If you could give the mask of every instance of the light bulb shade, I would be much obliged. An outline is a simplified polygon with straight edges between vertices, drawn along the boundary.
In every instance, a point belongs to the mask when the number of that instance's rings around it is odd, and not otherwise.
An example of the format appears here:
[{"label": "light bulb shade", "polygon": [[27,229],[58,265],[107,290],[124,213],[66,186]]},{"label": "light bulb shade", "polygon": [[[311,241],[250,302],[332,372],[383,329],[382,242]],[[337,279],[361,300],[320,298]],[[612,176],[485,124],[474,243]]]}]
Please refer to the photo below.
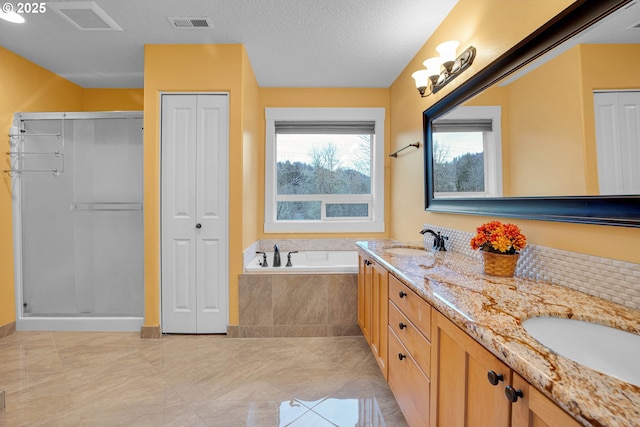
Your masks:
[{"label": "light bulb shade", "polygon": [[2,19],[9,22],[16,23],[24,23],[25,19],[19,14],[13,11],[9,12],[6,12],[0,11],[0,19]]},{"label": "light bulb shade", "polygon": [[443,64],[446,63],[455,61],[457,56],[456,51],[459,45],[459,41],[448,41],[440,44],[436,47],[436,51],[439,53]]},{"label": "light bulb shade", "polygon": [[433,57],[428,59],[423,62],[424,65],[427,70],[428,77],[437,76],[440,74],[442,61],[440,57]]},{"label": "light bulb shade", "polygon": [[429,77],[427,71],[428,70],[420,70],[413,73],[412,76],[414,78],[416,85],[417,89],[422,87],[426,88],[428,86],[429,82]]}]

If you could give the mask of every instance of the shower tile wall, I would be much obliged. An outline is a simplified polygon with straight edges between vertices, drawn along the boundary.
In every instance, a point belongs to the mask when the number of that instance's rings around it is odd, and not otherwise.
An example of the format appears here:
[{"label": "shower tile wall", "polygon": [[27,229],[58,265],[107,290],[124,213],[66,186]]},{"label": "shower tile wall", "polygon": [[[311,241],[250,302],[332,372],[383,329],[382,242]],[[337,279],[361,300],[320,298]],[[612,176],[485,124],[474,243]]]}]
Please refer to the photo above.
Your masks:
[{"label": "shower tile wall", "polygon": [[357,321],[357,274],[315,275],[277,274],[244,274],[239,276],[239,325],[229,327],[228,335],[232,337],[298,337],[321,336],[349,336],[361,334]]}]

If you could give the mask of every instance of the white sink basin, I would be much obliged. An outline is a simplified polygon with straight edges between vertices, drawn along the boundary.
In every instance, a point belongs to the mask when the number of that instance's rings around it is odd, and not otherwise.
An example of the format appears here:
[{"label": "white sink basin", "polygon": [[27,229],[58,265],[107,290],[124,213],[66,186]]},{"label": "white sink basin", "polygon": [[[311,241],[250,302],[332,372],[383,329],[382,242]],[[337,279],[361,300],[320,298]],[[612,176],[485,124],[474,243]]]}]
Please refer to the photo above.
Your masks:
[{"label": "white sink basin", "polygon": [[396,255],[422,256],[428,255],[431,256],[431,252],[425,249],[417,247],[403,246],[395,246],[391,247],[387,247],[382,249],[389,253]]},{"label": "white sink basin", "polygon": [[522,322],[524,329],[539,342],[557,353],[602,373],[615,377],[640,387],[640,335],[638,335],[603,325],[570,319],[550,317],[535,317]]}]

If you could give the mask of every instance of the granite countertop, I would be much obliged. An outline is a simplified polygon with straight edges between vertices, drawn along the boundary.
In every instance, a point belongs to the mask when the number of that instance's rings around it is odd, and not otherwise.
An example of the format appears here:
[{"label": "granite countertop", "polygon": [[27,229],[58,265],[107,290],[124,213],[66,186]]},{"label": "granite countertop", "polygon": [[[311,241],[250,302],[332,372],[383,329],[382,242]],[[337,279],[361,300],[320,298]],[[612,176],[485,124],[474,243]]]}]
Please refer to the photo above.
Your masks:
[{"label": "granite countertop", "polygon": [[483,275],[481,263],[456,252],[426,253],[422,256],[394,255],[382,249],[391,246],[412,246],[402,242],[386,239],[376,239],[356,243],[436,309],[541,391],[587,426],[640,426],[640,387],[598,372],[551,351],[531,337],[521,325],[525,319],[540,316],[563,317],[593,322],[640,334],[640,312],[561,286],[545,282],[519,278],[500,278]]}]

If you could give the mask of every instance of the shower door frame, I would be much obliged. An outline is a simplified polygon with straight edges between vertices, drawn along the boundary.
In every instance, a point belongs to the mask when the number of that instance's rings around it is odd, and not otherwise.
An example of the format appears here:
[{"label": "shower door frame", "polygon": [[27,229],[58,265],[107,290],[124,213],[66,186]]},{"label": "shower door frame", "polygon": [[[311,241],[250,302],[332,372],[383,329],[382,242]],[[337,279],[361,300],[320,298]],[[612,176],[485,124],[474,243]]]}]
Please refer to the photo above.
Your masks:
[{"label": "shower door frame", "polygon": [[[14,284],[16,319],[16,330],[21,331],[84,331],[139,332],[144,322],[144,316],[120,316],[116,317],[102,316],[83,317],[79,316],[24,316],[23,309],[23,294],[22,231],[22,191],[19,179],[21,173],[14,173],[11,178],[13,247],[14,253]],[[15,113],[11,133],[19,132],[21,120],[54,120],[58,119],[71,120],[110,119],[126,119],[143,118],[143,111],[121,111],[116,112],[73,112]]]}]

